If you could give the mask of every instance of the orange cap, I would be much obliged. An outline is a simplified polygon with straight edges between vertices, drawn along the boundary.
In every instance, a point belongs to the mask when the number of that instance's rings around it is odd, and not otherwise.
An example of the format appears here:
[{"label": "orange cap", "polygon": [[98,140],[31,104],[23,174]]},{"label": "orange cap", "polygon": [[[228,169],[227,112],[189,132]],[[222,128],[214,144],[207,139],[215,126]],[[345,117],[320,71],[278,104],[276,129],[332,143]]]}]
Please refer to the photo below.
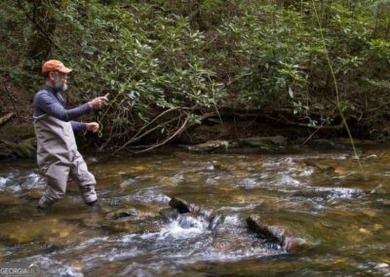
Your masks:
[{"label": "orange cap", "polygon": [[68,73],[72,71],[72,69],[65,67],[63,63],[61,61],[57,60],[49,60],[45,62],[42,67],[42,73],[45,73],[54,71],[58,71],[64,73]]}]

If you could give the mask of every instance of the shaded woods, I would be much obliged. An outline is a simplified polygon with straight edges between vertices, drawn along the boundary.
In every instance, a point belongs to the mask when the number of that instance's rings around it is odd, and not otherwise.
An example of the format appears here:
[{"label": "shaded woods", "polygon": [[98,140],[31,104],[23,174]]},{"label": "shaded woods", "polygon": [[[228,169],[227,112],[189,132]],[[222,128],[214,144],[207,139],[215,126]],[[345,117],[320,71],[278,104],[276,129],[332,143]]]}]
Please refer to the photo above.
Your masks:
[{"label": "shaded woods", "polygon": [[[73,105],[109,91],[111,100],[108,108],[95,115],[103,127],[103,136],[95,139],[101,149],[144,151],[177,141],[193,142],[199,126],[212,125],[214,130],[230,125],[236,132],[226,132],[225,136],[244,136],[256,130],[262,124],[284,128],[299,128],[298,136],[304,140],[329,135],[346,136],[348,127],[353,137],[386,140],[390,134],[388,129],[390,94],[390,1],[384,0],[300,1],[296,0],[260,1],[208,0],[184,1],[169,0],[134,1],[12,0],[5,0],[0,3],[0,60],[0,117],[13,112],[15,116],[10,120],[31,123],[31,102],[34,92],[43,84],[39,72],[42,62],[49,58],[58,58],[74,70],[69,81],[68,102]],[[214,135],[219,138],[224,135],[222,131]]]}]

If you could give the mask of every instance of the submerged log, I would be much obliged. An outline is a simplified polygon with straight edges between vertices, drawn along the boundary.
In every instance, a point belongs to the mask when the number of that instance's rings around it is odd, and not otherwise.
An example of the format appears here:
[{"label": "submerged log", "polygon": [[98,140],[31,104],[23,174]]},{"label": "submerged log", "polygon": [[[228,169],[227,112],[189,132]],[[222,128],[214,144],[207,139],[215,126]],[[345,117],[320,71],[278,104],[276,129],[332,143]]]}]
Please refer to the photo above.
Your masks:
[{"label": "submerged log", "polygon": [[262,239],[266,240],[267,242],[276,243],[280,245],[281,246],[283,246],[284,238],[284,236],[281,238],[274,233],[269,227],[265,225],[255,221],[252,217],[247,217],[246,220],[248,227],[249,230],[253,232],[259,237]]},{"label": "submerged log", "polygon": [[288,252],[292,252],[296,251],[304,246],[308,245],[307,244],[306,240],[300,238],[288,237],[283,233],[282,234],[278,234],[270,228],[270,227],[260,223],[252,218],[253,217],[248,217],[246,220],[249,230],[257,234],[260,238],[265,240],[265,241],[270,243],[275,244],[282,249]]},{"label": "submerged log", "polygon": [[[224,221],[223,217],[211,211],[202,209],[192,204],[188,204],[186,201],[179,198],[172,197],[168,205],[175,210],[174,211],[165,212],[159,213],[167,218],[179,218],[181,214],[188,214],[187,218],[181,218],[181,224],[185,227],[192,227],[193,222],[193,218],[201,217],[209,223],[208,228],[209,230],[213,230]],[[270,243],[280,249],[290,252],[297,250],[303,245],[306,245],[306,241],[300,238],[286,237],[284,230],[273,230],[271,227],[261,223],[252,217],[247,217],[246,221],[248,229],[267,243]],[[179,214],[173,212],[175,211]]]}]

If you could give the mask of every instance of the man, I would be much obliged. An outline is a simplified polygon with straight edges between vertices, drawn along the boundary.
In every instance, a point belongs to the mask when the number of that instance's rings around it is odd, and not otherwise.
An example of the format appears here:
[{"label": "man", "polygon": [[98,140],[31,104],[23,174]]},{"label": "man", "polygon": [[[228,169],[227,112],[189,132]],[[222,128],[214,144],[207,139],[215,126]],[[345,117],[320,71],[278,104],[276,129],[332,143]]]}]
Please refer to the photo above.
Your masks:
[{"label": "man", "polygon": [[91,111],[102,108],[106,103],[108,95],[98,97],[73,109],[65,109],[65,101],[62,95],[67,89],[67,78],[72,69],[65,67],[61,61],[57,60],[49,60],[42,65],[42,72],[46,77],[45,85],[41,90],[36,93],[33,103],[34,115],[34,125],[37,141],[37,162],[40,169],[47,178],[47,186],[45,191],[38,204],[38,209],[46,209],[61,199],[65,194],[69,174],[78,185],[85,203],[92,206],[97,205],[97,196],[95,190],[96,181],[94,175],[89,172],[86,164],[82,156],[78,151],[75,139],[74,132],[83,130],[96,131],[100,128],[98,122],[90,122],[86,123],[74,121],[74,119]]}]

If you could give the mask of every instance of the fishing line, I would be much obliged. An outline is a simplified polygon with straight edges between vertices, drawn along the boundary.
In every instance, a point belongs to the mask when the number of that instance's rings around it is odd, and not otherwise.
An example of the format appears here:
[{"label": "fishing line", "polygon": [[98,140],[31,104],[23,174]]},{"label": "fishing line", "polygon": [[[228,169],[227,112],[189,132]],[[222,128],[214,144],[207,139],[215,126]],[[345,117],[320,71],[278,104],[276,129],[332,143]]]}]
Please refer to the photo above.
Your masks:
[{"label": "fishing line", "polygon": [[99,125],[99,128],[96,132],[97,136],[99,137],[97,138],[102,138],[103,136],[103,131],[102,133],[103,127],[103,123],[101,122],[100,113],[102,111],[98,110],[100,111],[94,111],[95,116],[96,120],[96,121]]},{"label": "fishing line", "polygon": [[336,97],[336,105],[343,124],[346,129],[353,151],[355,157],[359,165],[360,170],[362,170],[362,166],[355,145],[354,140],[347,122],[342,108],[340,100],[340,96],[337,79],[335,73],[334,68],[331,61],[326,43],[324,34],[319,14],[315,4],[314,0],[311,0],[311,1],[315,15],[319,28],[319,30],[321,38],[325,52],[325,55],[328,65],[332,78],[334,86]]}]

